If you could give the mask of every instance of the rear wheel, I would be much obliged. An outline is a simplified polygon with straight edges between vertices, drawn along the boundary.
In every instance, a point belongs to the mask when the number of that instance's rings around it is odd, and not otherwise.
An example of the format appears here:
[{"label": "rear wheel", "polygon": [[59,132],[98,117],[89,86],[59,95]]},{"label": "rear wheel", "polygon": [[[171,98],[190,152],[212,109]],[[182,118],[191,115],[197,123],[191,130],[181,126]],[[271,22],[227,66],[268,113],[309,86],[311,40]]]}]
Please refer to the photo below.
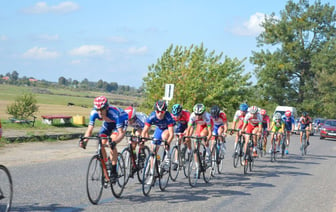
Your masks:
[{"label": "rear wheel", "polygon": [[89,200],[92,204],[97,204],[101,197],[103,188],[104,181],[104,177],[100,159],[99,159],[97,155],[94,155],[90,160],[87,171],[86,180],[86,187],[87,193]]}]

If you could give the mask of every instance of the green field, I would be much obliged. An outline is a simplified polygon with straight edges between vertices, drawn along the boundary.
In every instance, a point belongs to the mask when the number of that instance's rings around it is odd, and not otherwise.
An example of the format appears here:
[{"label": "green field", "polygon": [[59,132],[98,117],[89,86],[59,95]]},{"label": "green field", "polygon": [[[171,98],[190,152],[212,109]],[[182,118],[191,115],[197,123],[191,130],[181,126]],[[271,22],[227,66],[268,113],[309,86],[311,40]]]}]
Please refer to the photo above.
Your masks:
[{"label": "green field", "polygon": [[[56,126],[49,126],[45,124],[41,124],[42,119],[41,115],[67,115],[74,116],[79,115],[85,117],[87,124],[88,116],[93,104],[94,97],[104,95],[108,98],[110,102],[123,102],[124,105],[135,103],[139,103],[142,99],[138,97],[126,96],[102,92],[82,91],[76,91],[68,89],[56,88],[44,88],[21,86],[6,85],[2,84],[0,87],[0,118],[4,128],[13,128],[17,129],[24,128],[30,129],[26,125],[9,123],[9,118],[11,117],[7,112],[7,106],[13,103],[17,97],[25,93],[32,93],[36,96],[37,104],[39,111],[33,115],[37,116],[35,129],[51,129]],[[73,106],[68,106],[69,101],[75,105]],[[126,106],[115,105],[124,108]]]}]

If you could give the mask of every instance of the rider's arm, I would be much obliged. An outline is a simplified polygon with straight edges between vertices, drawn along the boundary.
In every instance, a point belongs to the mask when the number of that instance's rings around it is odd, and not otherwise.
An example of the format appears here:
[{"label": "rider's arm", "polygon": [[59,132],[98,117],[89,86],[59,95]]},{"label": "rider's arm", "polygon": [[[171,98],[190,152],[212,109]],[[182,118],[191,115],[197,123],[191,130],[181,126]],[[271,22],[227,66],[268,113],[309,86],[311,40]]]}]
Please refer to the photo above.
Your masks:
[{"label": "rider's arm", "polygon": [[93,125],[88,125],[87,129],[85,133],[84,137],[88,137],[91,136],[93,131],[94,127]]},{"label": "rider's arm", "polygon": [[169,136],[167,140],[168,143],[170,144],[174,137],[174,127],[173,126],[169,126],[168,128]]},{"label": "rider's arm", "polygon": [[118,134],[116,138],[115,137],[114,142],[118,144],[124,137],[126,132],[123,128],[124,127],[121,127],[116,130],[118,130]]},{"label": "rider's arm", "polygon": [[145,125],[142,131],[141,136],[142,137],[147,137],[148,139],[149,135],[148,132],[150,128],[150,125],[146,124]]}]

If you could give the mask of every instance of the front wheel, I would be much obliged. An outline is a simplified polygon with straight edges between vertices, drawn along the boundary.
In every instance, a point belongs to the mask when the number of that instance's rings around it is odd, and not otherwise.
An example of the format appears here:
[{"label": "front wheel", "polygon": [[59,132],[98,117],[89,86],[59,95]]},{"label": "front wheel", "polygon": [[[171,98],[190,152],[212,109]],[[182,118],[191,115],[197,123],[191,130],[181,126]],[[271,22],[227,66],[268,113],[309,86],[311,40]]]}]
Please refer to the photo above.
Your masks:
[{"label": "front wheel", "polygon": [[126,184],[126,168],[124,160],[121,154],[119,153],[118,152],[117,168],[116,166],[117,175],[117,179],[115,183],[112,183],[111,181],[111,189],[113,194],[116,198],[120,198]]},{"label": "front wheel", "polygon": [[137,172],[137,176],[140,183],[142,184],[143,180],[143,172],[146,159],[150,154],[150,150],[148,146],[144,146],[140,153],[140,155],[138,155],[138,159],[137,168],[138,168]]},{"label": "front wheel", "polygon": [[180,155],[178,150],[178,146],[174,146],[171,151],[171,164],[170,173],[170,177],[172,181],[176,181],[177,178],[179,174],[180,168]]},{"label": "front wheel", "polygon": [[237,168],[239,162],[240,164],[241,162],[241,154],[240,156],[241,152],[241,147],[240,143],[237,143],[235,149],[233,157],[233,167],[236,168]]},{"label": "front wheel", "polygon": [[130,177],[133,173],[132,172],[133,165],[132,162],[132,158],[131,151],[129,147],[127,147],[122,150],[121,154],[123,157],[125,164],[126,168],[125,171],[125,184],[127,184]]},{"label": "front wheel", "polygon": [[191,187],[195,187],[199,178],[200,173],[199,166],[200,168],[200,163],[199,165],[197,155],[196,150],[195,152],[191,154],[191,156],[188,168],[188,178],[189,184]]},{"label": "front wheel", "polygon": [[153,154],[152,154],[147,157],[144,167],[143,174],[142,190],[144,195],[147,196],[148,196],[152,187],[153,185],[154,187],[155,175],[155,165],[156,161]]},{"label": "front wheel", "polygon": [[12,179],[9,171],[5,166],[1,165],[0,166],[0,211],[2,211],[6,212],[10,211],[12,202],[13,194],[13,188]]},{"label": "front wheel", "polygon": [[86,187],[87,193],[89,200],[92,204],[97,204],[99,201],[101,197],[104,183],[104,177],[100,159],[99,159],[97,155],[94,155],[90,160],[87,171],[86,180]]},{"label": "front wheel", "polygon": [[168,184],[168,183],[170,176],[171,164],[167,165],[164,160],[166,156],[167,157],[169,156],[165,154],[169,154],[169,152],[165,150],[161,159],[161,160],[160,164],[157,165],[161,167],[158,169],[159,173],[159,186],[161,191],[164,191]]}]

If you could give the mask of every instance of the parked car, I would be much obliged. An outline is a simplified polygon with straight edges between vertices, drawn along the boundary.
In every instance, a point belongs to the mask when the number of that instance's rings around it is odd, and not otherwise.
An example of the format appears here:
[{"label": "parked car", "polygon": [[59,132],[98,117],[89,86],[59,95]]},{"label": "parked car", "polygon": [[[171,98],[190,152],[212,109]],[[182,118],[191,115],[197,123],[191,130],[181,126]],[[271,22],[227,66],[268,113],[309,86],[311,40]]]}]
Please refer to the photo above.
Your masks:
[{"label": "parked car", "polygon": [[324,124],[325,119],[323,118],[315,118],[313,121],[313,125],[314,131],[315,133],[319,133],[320,130],[322,125]]},{"label": "parked car", "polygon": [[326,119],[323,126],[321,127],[320,132],[320,139],[329,138],[335,138],[336,140],[336,119]]}]

